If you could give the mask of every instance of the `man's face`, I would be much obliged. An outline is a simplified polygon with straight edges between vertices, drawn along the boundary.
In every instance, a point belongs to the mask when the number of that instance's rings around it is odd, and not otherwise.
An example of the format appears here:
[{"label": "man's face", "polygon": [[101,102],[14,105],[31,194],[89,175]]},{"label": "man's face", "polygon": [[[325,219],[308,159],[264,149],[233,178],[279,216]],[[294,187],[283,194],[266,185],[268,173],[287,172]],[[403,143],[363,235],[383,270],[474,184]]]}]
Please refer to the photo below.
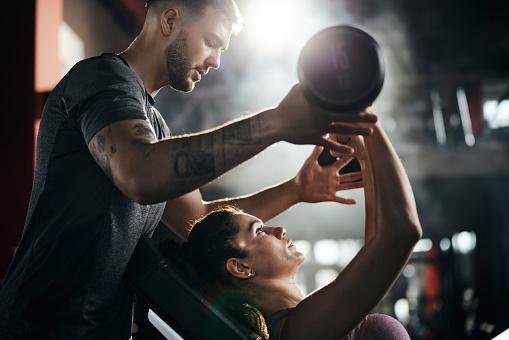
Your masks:
[{"label": "man's face", "polygon": [[199,18],[188,18],[184,23],[182,28],[173,42],[165,50],[169,85],[174,89],[185,92],[189,92],[194,89],[196,82],[200,81],[202,76],[206,75],[211,68],[217,69],[220,65],[220,58],[221,54],[228,46],[231,34],[231,27],[224,15],[218,10],[209,6]]}]

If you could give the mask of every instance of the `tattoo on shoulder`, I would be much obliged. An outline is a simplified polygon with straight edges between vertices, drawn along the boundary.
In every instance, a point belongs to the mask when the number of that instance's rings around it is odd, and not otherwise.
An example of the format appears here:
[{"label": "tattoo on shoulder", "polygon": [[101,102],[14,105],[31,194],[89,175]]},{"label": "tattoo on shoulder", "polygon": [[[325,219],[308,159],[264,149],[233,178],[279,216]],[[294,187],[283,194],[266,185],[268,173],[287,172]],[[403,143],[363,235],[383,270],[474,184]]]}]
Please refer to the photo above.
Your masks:
[{"label": "tattoo on shoulder", "polygon": [[110,151],[112,155],[116,153],[117,150],[114,142],[112,130],[111,128],[108,128],[107,133],[108,138],[110,142],[109,147]]},{"label": "tattoo on shoulder", "polygon": [[211,153],[204,151],[196,151],[192,152],[184,151],[179,151],[176,155],[174,163],[174,171],[177,176],[181,178],[188,178],[194,176],[202,178],[215,178],[215,172],[214,157]]},{"label": "tattoo on shoulder", "polygon": [[259,142],[258,134],[258,119],[254,118],[255,119],[247,119],[239,121],[228,126],[224,128],[223,139],[225,143],[234,144],[250,144]]},{"label": "tattoo on shoulder", "polygon": [[155,147],[152,142],[157,139],[153,130],[151,127],[141,123],[138,123],[133,126],[135,133],[136,138],[134,138],[131,142],[132,145],[141,146],[143,149],[143,155],[146,160],[152,153]]},{"label": "tattoo on shoulder", "polygon": [[106,137],[104,135],[100,134],[98,134],[97,139],[98,151],[102,153],[105,151],[106,143]]},{"label": "tattoo on shoulder", "polygon": [[139,123],[136,123],[133,128],[136,130],[135,135],[138,136],[151,136],[155,139],[155,135],[152,129],[149,127],[143,124]]},{"label": "tattoo on shoulder", "polygon": [[92,140],[90,150],[92,155],[97,163],[108,177],[112,180],[112,175],[110,157],[114,155],[117,150],[112,137],[112,132],[110,127],[105,133],[99,132]]}]

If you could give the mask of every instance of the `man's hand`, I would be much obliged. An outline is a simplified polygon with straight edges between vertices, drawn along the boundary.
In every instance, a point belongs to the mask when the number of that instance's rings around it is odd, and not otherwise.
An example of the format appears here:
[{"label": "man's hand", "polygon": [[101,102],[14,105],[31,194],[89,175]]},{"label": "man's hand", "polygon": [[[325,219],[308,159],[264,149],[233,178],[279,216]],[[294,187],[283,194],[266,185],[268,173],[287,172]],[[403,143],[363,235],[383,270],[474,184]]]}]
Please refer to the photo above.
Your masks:
[{"label": "man's hand", "polygon": [[305,98],[299,85],[295,85],[278,106],[274,109],[275,113],[274,118],[275,129],[282,138],[284,140],[294,144],[313,144],[323,146],[342,155],[351,155],[353,152],[353,148],[347,145],[342,144],[331,138],[326,137],[327,133],[334,133],[342,135],[370,135],[377,120],[377,116],[372,113],[366,111],[354,113],[333,113],[322,109],[308,102]]},{"label": "man's hand", "polygon": [[345,156],[331,165],[323,167],[319,165],[318,158],[324,148],[320,146],[316,146],[299,171],[294,180],[297,185],[299,193],[299,200],[302,202],[314,203],[318,202],[331,201],[347,204],[355,204],[356,200],[337,196],[336,192],[339,191],[363,187],[361,172],[350,173],[342,175],[338,174],[339,170],[348,164],[353,158]]}]

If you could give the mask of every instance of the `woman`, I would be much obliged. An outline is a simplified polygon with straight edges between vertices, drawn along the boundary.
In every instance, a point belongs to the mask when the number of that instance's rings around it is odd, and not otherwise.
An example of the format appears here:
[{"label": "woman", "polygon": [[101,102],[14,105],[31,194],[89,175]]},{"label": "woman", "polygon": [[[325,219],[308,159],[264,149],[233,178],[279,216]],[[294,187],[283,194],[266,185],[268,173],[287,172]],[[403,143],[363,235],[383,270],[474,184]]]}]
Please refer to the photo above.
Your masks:
[{"label": "woman", "polygon": [[[190,266],[190,275],[200,280],[211,299],[224,299],[233,296],[237,299],[237,306],[243,306],[245,318],[257,326],[260,334],[264,333],[263,318],[257,318],[257,308],[266,319],[271,339],[339,339],[343,337],[359,339],[409,339],[402,326],[393,319],[382,315],[367,315],[389,289],[403,268],[422,233],[410,184],[403,168],[393,148],[381,127],[377,124],[372,135],[363,138],[355,137],[352,141],[362,168],[366,202],[365,245],[333,282],[307,296],[303,295],[295,283],[295,275],[305,258],[287,236],[285,228],[268,226],[256,217],[232,208],[218,210],[197,221],[181,249],[181,255]],[[345,164],[350,160],[344,158],[338,162]],[[162,250],[168,252],[168,248],[163,245]]]}]

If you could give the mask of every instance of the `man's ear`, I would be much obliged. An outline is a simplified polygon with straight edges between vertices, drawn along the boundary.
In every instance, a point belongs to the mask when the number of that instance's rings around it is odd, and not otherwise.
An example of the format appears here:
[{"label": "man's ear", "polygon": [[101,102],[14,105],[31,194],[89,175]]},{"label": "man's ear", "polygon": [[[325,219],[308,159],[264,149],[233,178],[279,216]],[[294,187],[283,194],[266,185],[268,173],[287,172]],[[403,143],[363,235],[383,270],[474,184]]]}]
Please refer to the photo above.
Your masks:
[{"label": "man's ear", "polygon": [[162,12],[160,18],[161,22],[160,22],[163,36],[169,36],[176,33],[180,28],[182,20],[181,13],[179,9],[174,7],[169,7]]},{"label": "man's ear", "polygon": [[242,259],[235,258],[231,258],[227,260],[225,265],[228,272],[235,277],[242,279],[244,279],[251,278],[254,274],[254,272],[247,262],[240,260]]}]

